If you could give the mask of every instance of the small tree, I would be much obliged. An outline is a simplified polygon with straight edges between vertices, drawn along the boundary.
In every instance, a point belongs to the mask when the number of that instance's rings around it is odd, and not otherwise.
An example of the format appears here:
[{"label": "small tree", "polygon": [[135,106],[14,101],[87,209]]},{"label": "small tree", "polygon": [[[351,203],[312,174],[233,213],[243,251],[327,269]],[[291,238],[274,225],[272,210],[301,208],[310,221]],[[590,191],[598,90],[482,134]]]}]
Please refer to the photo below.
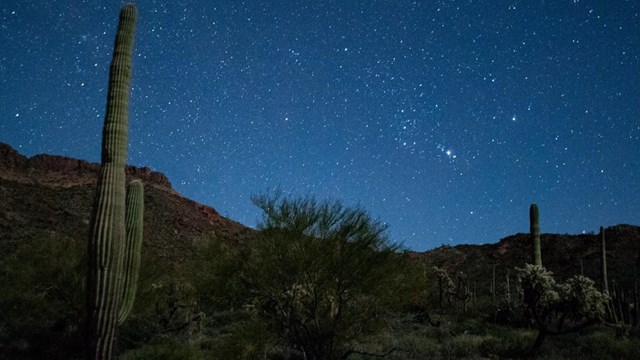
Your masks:
[{"label": "small tree", "polygon": [[331,359],[345,359],[358,350],[354,346],[363,336],[379,331],[384,318],[398,302],[394,300],[394,291],[401,282],[397,247],[389,243],[385,234],[386,226],[370,217],[368,213],[359,208],[345,208],[338,202],[318,202],[312,198],[292,200],[263,195],[253,197],[254,203],[264,211],[264,218],[259,227],[259,237],[243,271],[243,282],[249,289],[249,303],[272,328],[282,341],[302,358],[310,360]]}]

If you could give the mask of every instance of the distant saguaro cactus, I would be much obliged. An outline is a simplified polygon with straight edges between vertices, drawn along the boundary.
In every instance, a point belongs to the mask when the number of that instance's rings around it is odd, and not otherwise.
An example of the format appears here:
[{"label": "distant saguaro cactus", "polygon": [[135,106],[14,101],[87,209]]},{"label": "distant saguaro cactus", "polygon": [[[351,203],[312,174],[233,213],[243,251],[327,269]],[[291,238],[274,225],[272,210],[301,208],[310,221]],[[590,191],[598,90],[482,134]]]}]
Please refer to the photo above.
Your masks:
[{"label": "distant saguaro cactus", "polygon": [[534,248],[533,259],[534,265],[538,266],[542,266],[541,253],[540,235],[539,222],[539,213],[537,205],[535,203],[530,205],[530,235]]},{"label": "distant saguaro cactus", "polygon": [[144,197],[144,188],[142,182],[138,180],[134,180],[129,183],[127,192],[126,203],[126,242],[123,267],[124,276],[123,293],[122,302],[119,313],[118,324],[123,323],[132,311],[135,299],[139,274],[143,233]]},{"label": "distant saguaro cactus", "polygon": [[624,318],[622,315],[622,306],[620,302],[620,294],[616,293],[615,280],[613,282],[613,291],[610,291],[608,283],[606,241],[605,229],[601,225],[600,229],[601,247],[601,266],[602,288],[603,293],[609,296],[609,300],[606,305],[607,317],[607,321],[617,325],[624,325]]},{"label": "distant saguaro cactus", "polygon": [[607,268],[606,254],[605,231],[601,225],[600,229],[601,243],[601,255],[602,265],[601,269],[602,283],[602,288],[604,292],[608,293],[609,291],[608,283]]},{"label": "distant saguaro cactus", "polygon": [[121,9],[110,71],[107,103],[102,142],[102,163],[97,185],[90,226],[90,235],[88,243],[87,306],[87,317],[86,330],[88,359],[111,359],[120,306],[122,301],[124,276],[123,270],[124,247],[126,234],[125,225],[125,170],[128,138],[128,102],[132,64],[132,58],[136,17],[136,5],[128,4]]}]

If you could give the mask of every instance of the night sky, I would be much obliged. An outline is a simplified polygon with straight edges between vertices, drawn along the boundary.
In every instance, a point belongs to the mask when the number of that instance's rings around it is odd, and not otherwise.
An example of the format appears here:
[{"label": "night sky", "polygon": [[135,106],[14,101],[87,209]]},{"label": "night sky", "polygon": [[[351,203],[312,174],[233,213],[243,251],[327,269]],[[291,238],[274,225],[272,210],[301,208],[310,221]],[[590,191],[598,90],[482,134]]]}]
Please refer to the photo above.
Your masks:
[{"label": "night sky", "polygon": [[[348,206],[360,205],[389,225],[390,238],[418,251],[448,244],[497,242],[501,237],[528,230],[528,207],[533,201],[539,205],[541,232],[581,233],[620,223],[640,224],[640,4],[637,0],[457,1],[352,0],[334,1],[138,1],[138,18],[130,109],[129,162],[165,173],[177,191],[251,227],[262,215],[249,196],[279,187],[283,193],[341,200]],[[99,162],[109,65],[121,1],[43,1],[3,0],[0,4],[0,139],[29,156],[45,152]]]}]

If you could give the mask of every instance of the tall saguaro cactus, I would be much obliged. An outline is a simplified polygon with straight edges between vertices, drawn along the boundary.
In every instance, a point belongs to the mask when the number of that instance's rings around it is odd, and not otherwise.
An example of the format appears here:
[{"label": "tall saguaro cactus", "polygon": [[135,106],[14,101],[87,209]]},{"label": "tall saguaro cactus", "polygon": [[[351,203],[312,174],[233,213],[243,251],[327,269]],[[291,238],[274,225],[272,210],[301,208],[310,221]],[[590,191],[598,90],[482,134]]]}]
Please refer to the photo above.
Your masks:
[{"label": "tall saguaro cactus", "polygon": [[124,277],[122,303],[119,311],[118,324],[124,322],[133,308],[136,293],[139,274],[143,233],[144,195],[144,190],[142,182],[138,180],[133,180],[128,185],[126,201],[126,244],[124,254],[123,272]]},{"label": "tall saguaro cactus", "polygon": [[123,256],[126,235],[125,224],[125,170],[128,138],[128,103],[132,65],[132,58],[136,17],[136,7],[132,4],[127,4],[121,9],[110,71],[107,103],[102,142],[102,162],[91,219],[88,248],[87,303],[87,359],[107,359],[111,358],[123,288]]},{"label": "tall saguaro cactus", "polygon": [[535,266],[542,266],[541,253],[540,235],[539,222],[539,213],[537,205],[535,203],[530,205],[530,235],[534,248],[533,261]]}]

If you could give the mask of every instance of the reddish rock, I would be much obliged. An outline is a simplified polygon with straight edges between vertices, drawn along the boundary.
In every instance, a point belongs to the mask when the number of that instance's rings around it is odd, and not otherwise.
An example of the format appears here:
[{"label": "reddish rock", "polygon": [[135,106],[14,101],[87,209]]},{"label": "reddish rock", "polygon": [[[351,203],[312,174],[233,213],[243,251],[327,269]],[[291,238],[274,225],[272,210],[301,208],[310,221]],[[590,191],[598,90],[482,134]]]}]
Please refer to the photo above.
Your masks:
[{"label": "reddish rock", "polygon": [[40,154],[41,155],[36,155],[30,158],[27,163],[27,167],[35,170],[42,171],[68,172],[79,171],[92,171],[97,173],[99,170],[99,165],[90,163],[86,161],[61,156]]},{"label": "reddish rock", "polygon": [[0,143],[0,169],[11,169],[24,168],[27,162],[28,158],[20,154],[14,149],[10,146],[4,143]]},{"label": "reddish rock", "polygon": [[[8,144],[0,143],[0,177],[28,183],[39,183],[51,186],[59,186],[64,187],[94,182],[100,169],[100,164],[61,156],[42,154],[28,158],[20,154]],[[171,183],[164,174],[154,171],[147,167],[137,167],[128,165],[125,172],[129,178],[136,178],[142,180],[145,184],[152,185],[172,190]]]},{"label": "reddish rock", "polygon": [[200,204],[197,204],[197,207],[207,218],[208,219],[212,221],[219,222],[221,217],[220,216],[218,212],[214,209],[208,206]]},{"label": "reddish rock", "polygon": [[126,167],[126,172],[127,176],[136,178],[140,179],[144,182],[153,184],[169,188],[171,188],[171,184],[167,177],[163,173],[154,171],[147,167],[136,167],[130,165]]}]

